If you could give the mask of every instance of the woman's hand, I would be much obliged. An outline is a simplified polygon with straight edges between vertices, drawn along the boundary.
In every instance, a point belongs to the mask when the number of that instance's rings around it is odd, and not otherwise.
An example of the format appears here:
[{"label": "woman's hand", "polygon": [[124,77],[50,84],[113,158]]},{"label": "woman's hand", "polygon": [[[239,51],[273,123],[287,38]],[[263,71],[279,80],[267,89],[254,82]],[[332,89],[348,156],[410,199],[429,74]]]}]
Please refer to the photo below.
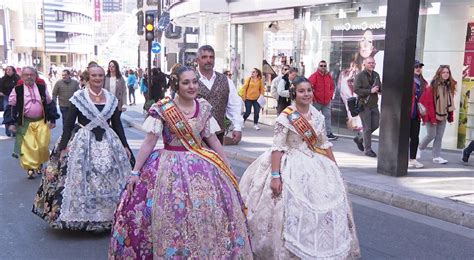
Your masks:
[{"label": "woman's hand", "polygon": [[127,190],[130,196],[131,195],[132,195],[135,189],[137,182],[138,184],[139,176],[130,176],[128,182],[127,186]]},{"label": "woman's hand", "polygon": [[282,182],[281,178],[274,178],[271,180],[270,187],[272,189],[273,195],[272,193],[272,198],[276,198],[280,197],[280,196],[282,192]]}]

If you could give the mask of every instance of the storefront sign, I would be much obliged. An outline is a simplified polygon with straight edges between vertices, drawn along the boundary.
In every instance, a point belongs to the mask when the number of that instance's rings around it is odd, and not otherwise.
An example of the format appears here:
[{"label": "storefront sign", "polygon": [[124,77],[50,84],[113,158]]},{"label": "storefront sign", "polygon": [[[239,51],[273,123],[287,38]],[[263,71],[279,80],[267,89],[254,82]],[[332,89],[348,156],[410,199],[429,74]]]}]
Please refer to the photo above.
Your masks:
[{"label": "storefront sign", "polygon": [[382,22],[370,23],[366,22],[358,23],[357,24],[348,22],[343,24],[333,26],[333,30],[338,31],[360,30],[364,30],[371,29],[371,30],[376,29],[385,29],[386,25],[386,21],[380,21]]}]

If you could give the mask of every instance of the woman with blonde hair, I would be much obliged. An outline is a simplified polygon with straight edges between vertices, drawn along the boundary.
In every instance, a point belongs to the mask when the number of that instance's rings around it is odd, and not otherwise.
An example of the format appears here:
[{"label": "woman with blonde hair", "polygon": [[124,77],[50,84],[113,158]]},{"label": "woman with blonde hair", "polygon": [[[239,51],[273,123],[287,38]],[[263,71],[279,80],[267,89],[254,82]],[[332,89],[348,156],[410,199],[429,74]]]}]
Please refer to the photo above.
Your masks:
[{"label": "woman with blonde hair", "polygon": [[426,108],[426,113],[422,117],[423,123],[426,123],[427,134],[418,148],[423,151],[431,141],[434,140],[432,153],[434,163],[445,164],[449,161],[440,156],[442,139],[446,126],[446,121],[452,123],[454,119],[454,113],[455,108],[454,101],[454,95],[457,82],[453,79],[449,65],[440,65],[432,81],[430,87],[427,87],[420,99],[420,103]]},{"label": "woman with blonde hair", "polygon": [[250,115],[252,107],[253,105],[254,111],[254,128],[257,130],[261,130],[258,126],[259,115],[260,109],[260,105],[258,102],[259,97],[264,94],[265,89],[262,78],[262,73],[258,68],[253,68],[251,73],[252,73],[250,77],[246,80],[243,86],[243,93],[242,98],[245,104],[245,112],[243,116],[244,124],[246,120]]}]

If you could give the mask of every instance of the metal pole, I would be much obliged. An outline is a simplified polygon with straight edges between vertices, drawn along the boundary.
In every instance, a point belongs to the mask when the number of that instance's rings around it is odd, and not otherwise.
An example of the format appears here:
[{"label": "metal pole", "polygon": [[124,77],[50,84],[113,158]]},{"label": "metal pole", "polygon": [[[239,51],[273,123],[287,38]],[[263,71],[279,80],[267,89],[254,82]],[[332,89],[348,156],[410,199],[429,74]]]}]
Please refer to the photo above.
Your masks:
[{"label": "metal pole", "polygon": [[147,66],[148,70],[147,74],[148,76],[148,81],[147,79],[148,85],[147,84],[148,90],[145,96],[146,96],[146,100],[147,102],[150,98],[151,87],[151,67],[152,69],[151,63],[152,65],[151,55],[152,41],[147,41],[148,47],[147,54],[148,62]]},{"label": "metal pole", "polygon": [[141,62],[141,58],[140,55],[141,57],[140,52],[140,43],[139,41],[137,50],[138,54],[137,67],[138,68],[142,67],[140,66]]}]

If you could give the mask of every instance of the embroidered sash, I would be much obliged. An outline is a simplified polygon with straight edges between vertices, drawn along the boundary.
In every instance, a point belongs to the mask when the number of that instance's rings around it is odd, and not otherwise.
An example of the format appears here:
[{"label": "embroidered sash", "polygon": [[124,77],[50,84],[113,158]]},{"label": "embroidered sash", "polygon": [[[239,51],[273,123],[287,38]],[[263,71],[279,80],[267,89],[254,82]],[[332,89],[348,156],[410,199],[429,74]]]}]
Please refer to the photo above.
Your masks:
[{"label": "embroidered sash", "polygon": [[157,103],[160,113],[165,121],[168,123],[171,130],[176,135],[187,150],[199,156],[222,170],[231,181],[235,189],[239,192],[238,182],[231,169],[227,166],[219,155],[215,152],[203,147],[199,139],[196,138],[191,127],[186,119],[179,109],[170,98],[166,97]]},{"label": "embroidered sash", "polygon": [[307,144],[310,149],[314,152],[321,154],[328,157],[327,151],[316,146],[317,141],[317,136],[313,128],[310,124],[298,111],[294,110],[290,107],[288,107],[283,110],[283,112],[287,117],[290,123]]}]

